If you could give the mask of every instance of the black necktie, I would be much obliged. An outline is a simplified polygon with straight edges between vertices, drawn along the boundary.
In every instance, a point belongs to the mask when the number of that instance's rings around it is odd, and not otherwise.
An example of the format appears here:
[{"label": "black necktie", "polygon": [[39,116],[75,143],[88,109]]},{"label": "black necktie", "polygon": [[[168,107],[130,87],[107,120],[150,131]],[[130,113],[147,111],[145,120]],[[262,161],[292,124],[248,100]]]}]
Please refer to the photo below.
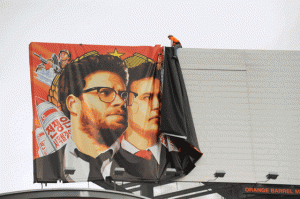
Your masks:
[{"label": "black necktie", "polygon": [[104,153],[102,153],[96,157],[97,162],[98,160],[99,165],[101,165],[102,167],[103,162],[109,159],[111,162],[113,151],[114,150],[110,149],[108,150]]},{"label": "black necktie", "polygon": [[103,177],[100,170],[104,161],[108,159],[111,160],[113,152],[112,149],[109,150],[104,153],[101,154],[95,158],[92,157],[81,152],[77,149],[74,150],[74,151],[78,157],[87,162],[89,162],[90,166],[90,170],[89,174],[88,181],[98,180],[103,179]]}]

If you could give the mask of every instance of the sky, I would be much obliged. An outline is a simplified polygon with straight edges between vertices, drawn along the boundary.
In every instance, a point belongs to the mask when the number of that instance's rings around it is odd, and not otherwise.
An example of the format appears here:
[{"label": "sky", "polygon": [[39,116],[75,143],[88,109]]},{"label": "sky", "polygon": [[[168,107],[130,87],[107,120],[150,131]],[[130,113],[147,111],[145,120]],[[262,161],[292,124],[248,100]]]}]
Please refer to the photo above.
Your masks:
[{"label": "sky", "polygon": [[[36,0],[8,1],[0,0],[0,84],[1,88],[0,109],[0,193],[30,189],[39,189],[42,185],[33,183],[32,144],[32,110],[29,65],[29,42],[42,42],[103,45],[138,46],[153,46],[157,44],[164,46],[171,46],[166,35],[172,34],[181,41],[183,48],[228,49],[292,50],[300,50],[300,27],[299,23],[300,5],[300,0],[214,0],[190,1],[171,0],[162,1],[154,0],[149,1],[135,0],[123,1],[119,0],[101,1],[84,0],[60,1],[56,0],[40,1]],[[47,185],[49,187],[88,187],[87,183],[77,183],[72,185],[60,184]],[[218,198],[216,195],[202,198]],[[93,186],[90,182],[90,187],[97,188]]]}]

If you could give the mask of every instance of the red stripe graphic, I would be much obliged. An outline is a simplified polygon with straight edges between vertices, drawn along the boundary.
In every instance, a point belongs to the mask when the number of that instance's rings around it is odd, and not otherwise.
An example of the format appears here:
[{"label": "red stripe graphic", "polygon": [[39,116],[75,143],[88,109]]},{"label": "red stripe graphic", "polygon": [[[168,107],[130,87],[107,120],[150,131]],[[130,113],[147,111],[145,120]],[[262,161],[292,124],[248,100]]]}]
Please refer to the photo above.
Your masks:
[{"label": "red stripe graphic", "polygon": [[51,109],[47,110],[41,117],[42,122],[43,121],[51,114],[55,112],[57,112],[57,110],[55,109]]}]

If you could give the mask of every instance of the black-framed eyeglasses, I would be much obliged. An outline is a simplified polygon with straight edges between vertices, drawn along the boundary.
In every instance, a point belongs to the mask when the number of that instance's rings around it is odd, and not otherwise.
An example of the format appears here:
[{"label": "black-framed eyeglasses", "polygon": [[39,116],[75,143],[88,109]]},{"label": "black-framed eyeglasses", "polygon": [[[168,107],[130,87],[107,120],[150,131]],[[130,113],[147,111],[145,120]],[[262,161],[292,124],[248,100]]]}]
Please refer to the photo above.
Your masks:
[{"label": "black-framed eyeglasses", "polygon": [[103,102],[109,103],[115,100],[117,94],[124,100],[127,106],[131,106],[133,103],[136,96],[137,98],[138,94],[130,91],[116,91],[112,88],[108,87],[92,87],[94,88],[90,88],[83,91],[83,93],[86,93],[95,90],[97,90],[98,95],[99,99]]}]

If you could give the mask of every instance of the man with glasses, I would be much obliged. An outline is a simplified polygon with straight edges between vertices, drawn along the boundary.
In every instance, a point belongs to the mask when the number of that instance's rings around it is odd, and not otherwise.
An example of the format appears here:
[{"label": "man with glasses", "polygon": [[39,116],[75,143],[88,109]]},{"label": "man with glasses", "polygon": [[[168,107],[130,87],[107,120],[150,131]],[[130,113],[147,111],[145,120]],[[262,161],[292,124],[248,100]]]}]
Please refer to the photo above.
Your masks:
[{"label": "man with glasses", "polygon": [[[114,154],[118,151],[120,144],[118,139],[127,128],[127,107],[133,104],[134,99],[138,94],[126,91],[126,84],[127,78],[126,67],[123,61],[117,57],[109,55],[100,55],[95,51],[92,53],[87,53],[66,66],[59,80],[59,100],[62,110],[66,116],[70,118],[72,125],[72,137],[62,149],[50,155],[46,161],[49,161],[52,166],[45,171],[45,166],[39,165],[37,168],[49,173],[44,174],[44,178],[53,178],[57,180],[55,176],[60,176],[60,179],[71,182],[76,181],[88,181],[103,179],[110,174],[110,169]],[[45,164],[45,161],[37,160],[36,164]]]}]

